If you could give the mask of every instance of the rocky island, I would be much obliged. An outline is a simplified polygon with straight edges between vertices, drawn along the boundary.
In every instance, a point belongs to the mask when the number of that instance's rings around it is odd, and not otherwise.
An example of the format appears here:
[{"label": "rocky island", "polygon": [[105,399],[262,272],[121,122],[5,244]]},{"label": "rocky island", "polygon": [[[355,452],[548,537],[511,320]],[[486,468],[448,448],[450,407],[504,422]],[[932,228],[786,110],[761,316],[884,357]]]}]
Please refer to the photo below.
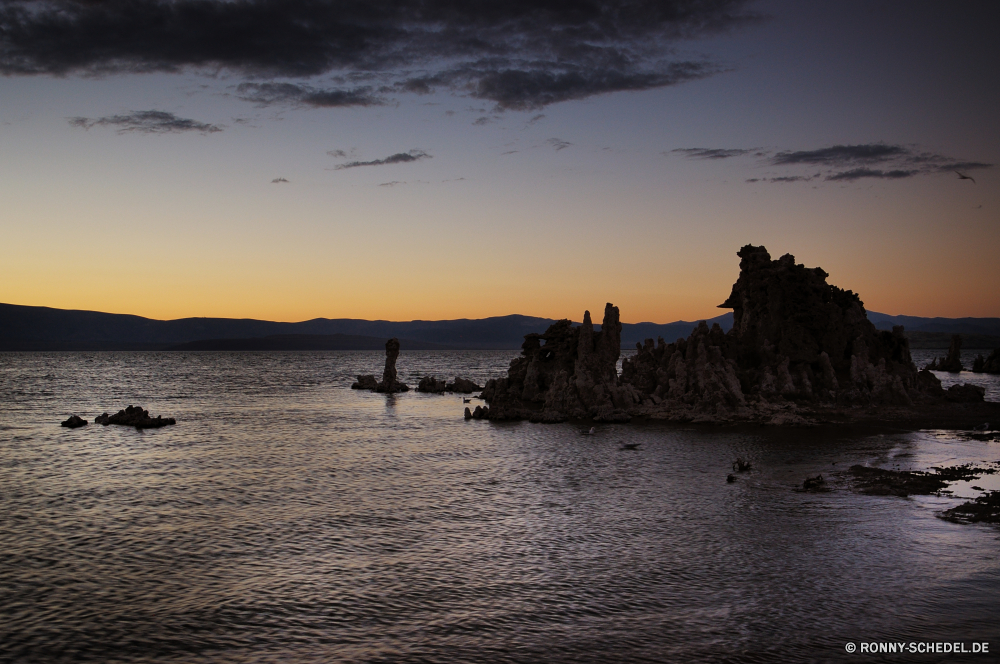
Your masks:
[{"label": "rocky island", "polygon": [[947,392],[933,373],[915,368],[902,327],[880,332],[868,319],[860,296],[827,283],[826,271],[797,264],[789,253],[774,261],[763,246],[746,245],[739,251],[740,275],[721,308],[733,309],[734,323],[728,334],[702,321],[686,340],[637,343],[637,354],[623,361],[621,376],[616,373],[621,331],[618,308],[607,303],[600,332],[595,330],[588,311],[577,328],[567,320],[558,321],[541,334],[526,334],[521,356],[512,361],[506,377],[489,380],[481,396],[489,403],[488,419],[526,419],[539,422],[559,422],[571,418],[591,418],[596,421],[627,421],[635,417],[691,422],[756,422],[770,424],[815,424],[829,422],[903,420],[951,426],[998,416],[1000,404],[984,403],[984,389],[973,385],[952,386]]}]

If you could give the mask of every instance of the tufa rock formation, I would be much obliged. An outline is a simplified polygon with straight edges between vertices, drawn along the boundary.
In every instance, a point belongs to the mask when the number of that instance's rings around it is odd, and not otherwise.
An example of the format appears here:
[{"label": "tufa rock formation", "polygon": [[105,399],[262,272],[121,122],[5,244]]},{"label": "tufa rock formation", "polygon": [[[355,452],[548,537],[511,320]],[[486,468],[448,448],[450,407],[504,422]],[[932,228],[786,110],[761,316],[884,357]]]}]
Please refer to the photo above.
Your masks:
[{"label": "tufa rock formation", "polygon": [[[790,254],[773,261],[764,247],[746,246],[739,251],[741,272],[728,299],[719,307],[734,309],[734,327],[725,335],[719,327],[700,323],[688,339],[669,344],[647,340],[634,357],[623,363],[622,381],[636,388],[645,406],[639,410],[653,412],[667,410],[696,419],[756,419],[786,404],[868,405],[889,404],[909,406],[921,396],[921,384],[901,326],[890,332],[877,330],[869,320],[859,296],[826,283],[827,272],[797,264]],[[940,382],[930,374],[922,379],[929,389],[940,388]]]},{"label": "tufa rock formation", "polygon": [[356,383],[352,384],[351,389],[363,389],[385,393],[405,392],[409,390],[408,386],[398,381],[395,365],[400,349],[398,338],[391,338],[386,343],[386,359],[382,382],[377,382],[373,375],[358,375]]},{"label": "tufa rock formation", "polygon": [[616,366],[620,353],[621,327],[618,308],[608,303],[605,309],[601,332],[595,332],[589,311],[585,312],[583,324],[576,328],[565,318],[552,325],[542,334],[525,335],[521,356],[511,362],[507,377],[488,381],[481,396],[489,403],[489,419],[526,419],[545,422],[557,422],[572,418],[591,417],[598,421],[628,421],[630,415],[624,410],[634,402],[632,388],[619,385]]},{"label": "tufa rock formation", "polygon": [[961,363],[961,349],[962,343],[960,335],[956,334],[952,338],[948,353],[946,358],[936,358],[925,368],[928,370],[934,370],[955,373],[962,372],[964,368]]},{"label": "tufa rock formation", "polygon": [[773,261],[765,248],[748,245],[740,249],[740,275],[723,307],[734,309],[734,327],[727,333],[701,321],[688,338],[667,344],[663,339],[637,344],[637,353],[624,361],[620,379],[615,373],[621,327],[617,308],[608,303],[601,332],[594,332],[588,312],[579,328],[564,320],[553,325],[543,334],[526,335],[521,357],[511,362],[507,377],[489,381],[481,396],[490,403],[490,419],[526,419],[549,423],[588,416],[600,421],[625,421],[632,415],[684,421],[756,421],[774,424],[805,424],[807,417],[822,412],[844,416],[844,408],[893,406],[912,407],[916,403],[982,399],[982,395],[966,388],[946,394],[931,371],[916,371],[902,327],[880,332],[867,318],[863,304],[855,293],[827,284],[825,271],[797,264],[790,254]]},{"label": "tufa rock formation", "polygon": [[164,426],[177,424],[175,418],[164,418],[160,415],[153,419],[149,416],[148,412],[140,407],[129,405],[126,409],[118,411],[115,415],[110,415],[106,412],[94,419],[95,423],[106,426],[111,424],[127,426],[133,426],[138,429],[151,428],[159,428]]},{"label": "tufa rock formation", "polygon": [[972,372],[981,373],[1000,374],[1000,348],[992,351],[988,357],[984,359],[982,355],[978,355],[975,360],[972,368]]}]

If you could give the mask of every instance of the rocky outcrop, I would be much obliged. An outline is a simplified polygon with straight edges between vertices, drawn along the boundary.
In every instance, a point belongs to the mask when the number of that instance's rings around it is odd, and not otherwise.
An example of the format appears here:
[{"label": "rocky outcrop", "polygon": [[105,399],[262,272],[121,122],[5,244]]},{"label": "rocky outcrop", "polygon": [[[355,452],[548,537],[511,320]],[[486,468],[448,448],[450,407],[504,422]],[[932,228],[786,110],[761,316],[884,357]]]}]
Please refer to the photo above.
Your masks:
[{"label": "rocky outcrop", "polygon": [[956,373],[964,370],[961,361],[961,349],[962,343],[961,336],[957,334],[952,337],[948,353],[946,358],[935,358],[925,369],[947,372]]},{"label": "rocky outcrop", "polygon": [[985,388],[981,386],[966,383],[961,385],[952,385],[945,392],[944,396],[948,401],[962,403],[970,403],[983,402],[985,398]]},{"label": "rocky outcrop", "polygon": [[362,389],[386,393],[392,393],[405,392],[409,390],[408,386],[398,381],[395,364],[399,354],[400,345],[398,339],[393,338],[386,341],[386,358],[382,381],[378,383],[373,375],[357,375],[357,381],[350,388],[355,389]]},{"label": "rocky outcrop", "polygon": [[[720,307],[734,309],[734,326],[727,334],[702,322],[688,339],[669,344],[647,340],[634,357],[623,363],[622,381],[636,388],[647,413],[671,411],[680,418],[706,419],[755,419],[771,414],[785,422],[788,416],[774,411],[783,404],[871,405],[876,404],[911,405],[922,391],[902,327],[880,332],[869,322],[859,296],[826,283],[827,273],[820,268],[806,268],[788,254],[774,261],[764,247],[746,246],[739,251],[741,272],[728,299]],[[929,373],[930,379],[940,387],[940,382]]]},{"label": "rocky outcrop", "polygon": [[978,355],[975,360],[972,368],[972,372],[981,373],[1000,374],[1000,348],[992,351],[988,357],[984,359],[982,355]]},{"label": "rocky outcrop", "polygon": [[416,389],[418,392],[437,393],[452,392],[469,394],[473,392],[482,390],[483,387],[470,380],[465,379],[456,376],[453,382],[447,383],[443,380],[439,380],[432,376],[425,376],[420,381]]},{"label": "rocky outcrop", "polygon": [[489,419],[490,411],[488,407],[477,406],[473,412],[468,406],[464,410],[464,417],[466,420],[473,419]]},{"label": "rocky outcrop", "polygon": [[949,401],[982,401],[982,389],[967,384],[944,390],[935,374],[915,368],[901,325],[890,331],[878,331],[868,319],[859,295],[828,284],[826,271],[797,264],[790,254],[773,261],[765,248],[748,245],[739,250],[740,274],[722,308],[733,308],[733,328],[728,332],[701,321],[687,339],[639,343],[635,355],[623,361],[621,377],[614,375],[621,329],[617,308],[608,303],[601,332],[595,332],[588,312],[579,328],[563,319],[543,333],[526,335],[521,356],[512,361],[506,377],[489,381],[481,396],[490,404],[490,419],[526,419],[548,423],[587,417],[600,421],[626,421],[632,416],[703,422],[748,421],[785,425],[864,418],[886,411],[916,413],[926,405],[936,407]]},{"label": "rocky outcrop", "polygon": [[444,393],[447,388],[447,383],[443,380],[438,380],[432,376],[424,376],[419,382],[416,391],[430,393]]},{"label": "rocky outcrop", "polygon": [[467,394],[485,389],[483,387],[470,380],[456,376],[453,382],[447,384],[446,391]]},{"label": "rocky outcrop", "polygon": [[605,309],[601,332],[595,332],[589,311],[585,312],[583,324],[575,328],[569,320],[558,321],[541,334],[525,335],[521,356],[512,361],[506,377],[488,381],[481,396],[489,402],[489,419],[525,419],[548,422],[564,421],[568,417],[591,417],[599,421],[627,421],[629,416],[625,409],[634,404],[632,388],[619,385],[616,366],[620,353],[621,327],[618,308],[608,303]]},{"label": "rocky outcrop", "polygon": [[88,425],[88,421],[76,415],[71,415],[69,418],[61,423],[62,427],[72,428],[76,428]]},{"label": "rocky outcrop", "polygon": [[351,389],[360,389],[373,391],[377,391],[378,387],[378,382],[374,375],[357,375],[357,382],[351,385]]},{"label": "rocky outcrop", "polygon": [[94,419],[95,423],[106,426],[111,424],[134,427],[138,429],[151,428],[159,428],[164,426],[177,424],[175,418],[163,418],[161,415],[154,418],[149,417],[148,411],[136,406],[129,405],[127,408],[119,411],[114,415],[110,415],[106,412]]}]

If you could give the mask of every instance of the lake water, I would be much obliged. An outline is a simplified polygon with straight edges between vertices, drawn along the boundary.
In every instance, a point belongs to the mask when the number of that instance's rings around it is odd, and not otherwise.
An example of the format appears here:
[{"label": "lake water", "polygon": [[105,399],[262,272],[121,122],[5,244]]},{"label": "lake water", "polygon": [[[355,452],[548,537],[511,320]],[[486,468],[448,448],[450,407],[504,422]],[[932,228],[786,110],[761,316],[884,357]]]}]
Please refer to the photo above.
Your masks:
[{"label": "lake water", "polygon": [[[970,440],[958,433],[677,426],[668,424],[598,425],[596,436],[582,436],[580,424],[545,425],[464,421],[461,396],[408,393],[392,396],[349,390],[356,373],[380,374],[385,355],[367,352],[313,353],[0,353],[0,662],[596,662],[955,661],[947,656],[876,656],[845,653],[846,642],[989,642],[991,655],[967,656],[970,662],[996,661],[1000,650],[1000,528],[944,522],[935,515],[962,500],[948,497],[873,498],[848,492],[839,474],[854,462],[908,468],[1000,461],[1000,443]],[[515,352],[402,352],[397,367],[410,386],[423,374],[484,380],[502,373]],[[155,431],[93,425],[69,431],[58,424],[73,412],[87,418],[133,403],[179,422]],[[829,493],[797,493],[804,478],[821,472],[831,481]],[[730,485],[725,480],[735,457],[749,458],[755,467]],[[981,377],[995,401],[998,377]],[[619,440],[640,444],[635,451],[622,450]]]}]

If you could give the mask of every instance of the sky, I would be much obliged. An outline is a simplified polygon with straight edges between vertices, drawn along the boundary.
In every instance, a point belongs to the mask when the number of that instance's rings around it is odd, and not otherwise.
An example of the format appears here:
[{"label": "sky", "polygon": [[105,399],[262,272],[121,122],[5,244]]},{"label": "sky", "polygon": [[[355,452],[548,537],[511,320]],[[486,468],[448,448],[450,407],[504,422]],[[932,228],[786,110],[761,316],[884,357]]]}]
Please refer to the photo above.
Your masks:
[{"label": "sky", "polygon": [[625,322],[695,320],[716,316],[738,274],[739,248],[751,243],[827,271],[829,283],[858,292],[869,311],[918,316],[1000,316],[1000,67],[997,3],[908,1],[805,3],[789,0],[509,0],[504,2],[437,0],[0,1],[0,302],[132,314],[162,319],[201,316],[297,321],[321,317],[400,320],[474,318],[512,314],[579,319],[613,301]]}]

